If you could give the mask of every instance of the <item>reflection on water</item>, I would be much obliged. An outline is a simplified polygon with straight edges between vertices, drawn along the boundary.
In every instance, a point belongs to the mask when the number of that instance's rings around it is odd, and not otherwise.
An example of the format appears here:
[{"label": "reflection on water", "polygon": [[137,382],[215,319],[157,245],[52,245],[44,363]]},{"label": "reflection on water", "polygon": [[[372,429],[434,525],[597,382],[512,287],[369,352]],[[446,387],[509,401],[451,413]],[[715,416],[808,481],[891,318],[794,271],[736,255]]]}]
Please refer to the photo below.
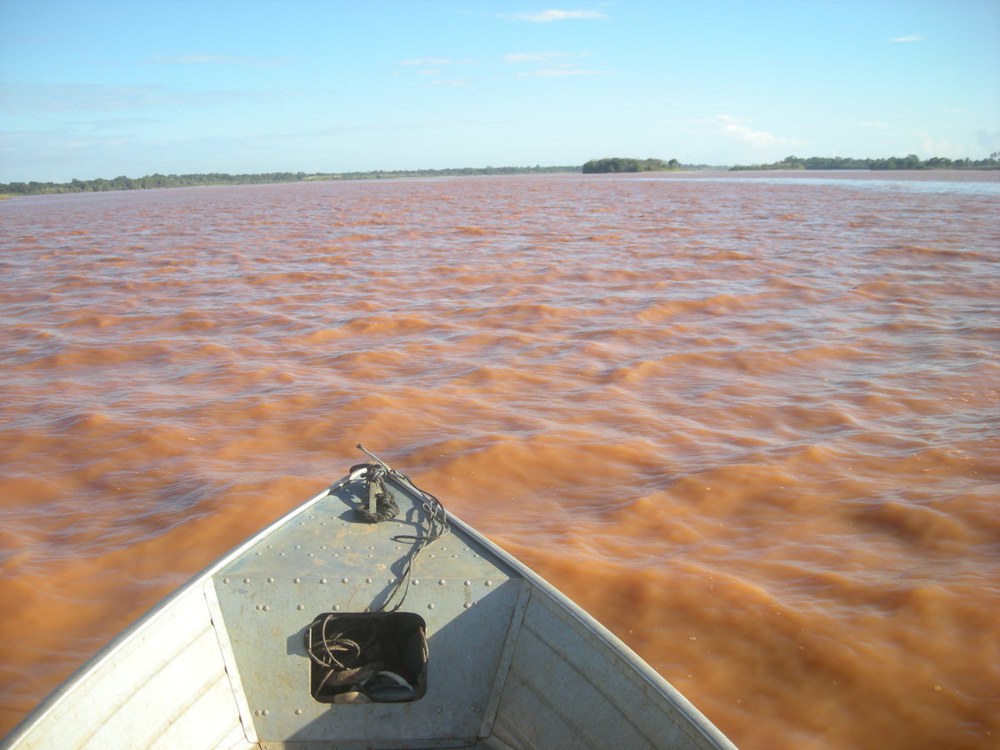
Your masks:
[{"label": "reflection on water", "polygon": [[980,171],[950,172],[875,172],[864,170],[844,170],[831,172],[778,171],[768,171],[725,173],[686,173],[665,175],[648,174],[638,178],[644,180],[677,182],[684,179],[689,180],[735,183],[751,183],[759,185],[787,185],[795,184],[807,187],[840,186],[856,190],[868,189],[882,193],[895,191],[908,192],[963,194],[971,196],[995,196],[1000,194],[1000,182],[993,173]]},{"label": "reflection on water", "polygon": [[998,453],[998,183],[991,173],[915,177],[679,176],[661,179],[560,176],[250,186],[16,199],[0,204],[0,462],[0,597],[9,604],[0,625],[0,732],[8,729],[54,686],[145,608],[246,536],[346,472],[361,440],[575,598],[629,643],[744,748],[995,748],[1000,731],[1000,590],[996,587]]}]

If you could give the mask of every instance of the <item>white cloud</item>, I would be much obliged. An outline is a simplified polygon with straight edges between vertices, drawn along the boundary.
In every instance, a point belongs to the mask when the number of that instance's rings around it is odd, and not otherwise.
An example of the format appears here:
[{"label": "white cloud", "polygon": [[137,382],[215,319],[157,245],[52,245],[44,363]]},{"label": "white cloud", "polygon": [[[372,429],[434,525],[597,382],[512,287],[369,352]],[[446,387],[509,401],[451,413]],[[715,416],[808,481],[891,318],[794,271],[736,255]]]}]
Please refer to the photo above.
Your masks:
[{"label": "white cloud", "polygon": [[[437,86],[467,86],[473,84],[473,78],[461,76],[456,68],[476,65],[478,61],[471,59],[462,59],[429,56],[400,61],[400,65],[416,69],[414,74],[430,79],[431,84]],[[452,76],[447,79],[441,76]]]},{"label": "white cloud", "polygon": [[148,58],[146,62],[154,64],[177,65],[234,65],[260,67],[273,67],[288,64],[292,58],[277,57],[273,58],[265,57],[242,57],[220,54],[189,53],[184,55],[166,56],[156,56]]},{"label": "white cloud", "polygon": [[919,42],[923,40],[923,36],[916,34],[912,35],[909,35],[897,37],[888,40],[892,43],[914,43]]},{"label": "white cloud", "polygon": [[239,101],[252,100],[258,94],[248,91],[190,91],[158,85],[118,86],[98,84],[13,84],[0,86],[0,102],[12,111],[23,112],[120,111],[147,108],[170,108],[227,104]]},{"label": "white cloud", "polygon": [[1000,130],[989,131],[982,129],[975,132],[975,138],[978,145],[986,152],[1000,151]]},{"label": "white cloud", "polygon": [[402,64],[408,66],[433,67],[440,67],[461,64],[462,61],[456,60],[452,58],[442,57],[424,57],[412,59],[402,61]]},{"label": "white cloud", "polygon": [[920,143],[920,153],[926,158],[936,157],[957,158],[965,156],[968,150],[961,145],[956,143],[947,137],[937,137],[929,133],[922,131],[917,131],[913,133]]},{"label": "white cloud", "polygon": [[171,56],[155,56],[148,59],[149,62],[160,64],[232,64],[236,59],[228,55],[216,55],[192,53],[190,54]]},{"label": "white cloud", "polygon": [[546,68],[541,68],[532,72],[523,72],[518,74],[518,77],[556,77],[601,75],[603,71],[579,68],[571,65],[560,65]]},{"label": "white cloud", "polygon": [[530,70],[522,70],[516,74],[518,78],[579,76],[602,75],[603,71],[578,67],[572,59],[589,57],[591,52],[583,52],[542,51],[544,52],[523,52],[504,55],[502,59],[506,63],[521,66],[529,66],[533,64],[548,64],[547,67],[540,67]]},{"label": "white cloud", "polygon": [[754,130],[733,116],[722,114],[705,122],[715,128],[720,135],[757,147],[765,147],[783,145],[795,145],[796,142],[764,131]]},{"label": "white cloud", "polygon": [[504,62],[513,64],[526,63],[533,63],[544,62],[555,59],[566,58],[576,56],[572,53],[550,51],[548,52],[532,52],[512,53],[503,56]]},{"label": "white cloud", "polygon": [[432,81],[431,84],[435,86],[456,87],[468,87],[474,83],[474,79],[469,77],[465,77],[461,78],[455,78],[443,79],[439,78]]},{"label": "white cloud", "polygon": [[511,16],[515,20],[536,23],[546,23],[567,20],[607,20],[608,16],[600,11],[588,10],[567,10],[552,9],[531,13],[522,13]]}]

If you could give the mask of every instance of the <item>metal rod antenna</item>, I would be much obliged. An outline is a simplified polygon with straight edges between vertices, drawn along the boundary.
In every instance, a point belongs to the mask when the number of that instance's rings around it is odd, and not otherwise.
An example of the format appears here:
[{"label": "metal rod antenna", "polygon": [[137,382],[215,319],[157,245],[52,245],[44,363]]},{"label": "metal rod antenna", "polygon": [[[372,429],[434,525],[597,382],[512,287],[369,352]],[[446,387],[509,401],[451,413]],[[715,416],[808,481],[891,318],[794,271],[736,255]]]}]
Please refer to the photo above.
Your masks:
[{"label": "metal rod antenna", "polygon": [[388,471],[392,471],[391,467],[382,460],[377,456],[368,450],[359,442],[356,447],[374,460],[380,465]]}]

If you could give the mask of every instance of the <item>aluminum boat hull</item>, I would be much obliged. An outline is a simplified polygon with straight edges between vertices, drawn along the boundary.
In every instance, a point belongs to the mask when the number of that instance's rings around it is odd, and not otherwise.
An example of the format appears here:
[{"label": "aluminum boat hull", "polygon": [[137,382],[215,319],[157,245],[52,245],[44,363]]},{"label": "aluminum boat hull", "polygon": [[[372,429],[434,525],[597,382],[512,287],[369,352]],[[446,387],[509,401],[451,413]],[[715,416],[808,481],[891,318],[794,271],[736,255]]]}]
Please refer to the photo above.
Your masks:
[{"label": "aluminum boat hull", "polygon": [[[147,614],[74,675],[0,743],[4,750],[91,748],[95,750],[147,748],[313,750],[388,750],[471,747],[510,750],[598,748],[728,750],[735,746],[668,683],[604,627],[535,573],[457,518],[449,516],[450,533],[430,543],[418,542],[429,497],[401,474],[391,471],[384,483],[400,508],[396,519],[370,524],[358,519],[358,509],[366,507],[370,466],[366,464],[308,501],[218,561]],[[356,693],[344,693],[345,702],[324,702],[311,695],[310,623],[320,614],[376,612],[398,606],[400,612],[417,613],[426,625],[425,683],[419,699],[402,702],[371,702]]]}]

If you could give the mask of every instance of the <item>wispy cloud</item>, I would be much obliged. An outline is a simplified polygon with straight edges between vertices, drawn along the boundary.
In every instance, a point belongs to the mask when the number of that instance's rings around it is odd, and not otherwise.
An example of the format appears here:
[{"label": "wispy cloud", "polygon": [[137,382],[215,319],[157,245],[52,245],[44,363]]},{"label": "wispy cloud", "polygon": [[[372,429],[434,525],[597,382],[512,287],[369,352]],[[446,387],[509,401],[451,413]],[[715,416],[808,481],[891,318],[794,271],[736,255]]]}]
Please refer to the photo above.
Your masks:
[{"label": "wispy cloud", "polygon": [[922,150],[916,153],[922,153],[928,156],[938,156],[950,158],[956,158],[962,156],[965,150],[962,146],[956,143],[949,137],[942,137],[922,131],[917,131],[913,134],[920,140]]},{"label": "wispy cloud", "polygon": [[532,71],[518,73],[518,77],[558,77],[581,76],[590,76],[601,75],[604,73],[598,70],[579,68],[573,65],[560,65],[542,68]]},{"label": "wispy cloud", "polygon": [[431,81],[431,84],[436,86],[462,88],[470,86],[474,84],[476,79],[469,77],[457,77],[453,78],[437,78]]},{"label": "wispy cloud", "polygon": [[471,64],[474,61],[467,59],[458,59],[446,57],[437,57],[430,56],[426,57],[403,60],[401,64],[407,66],[413,66],[425,68],[436,68],[455,65]]},{"label": "wispy cloud", "polygon": [[293,58],[281,57],[245,57],[220,54],[188,53],[179,55],[165,56],[154,56],[146,59],[146,63],[161,65],[223,65],[261,67],[276,67],[290,63]]},{"label": "wispy cloud", "polygon": [[206,107],[249,101],[258,101],[267,96],[274,96],[277,92],[246,90],[186,90],[157,85],[121,86],[94,84],[0,84],[0,105],[14,112],[111,112],[134,111],[152,108]]},{"label": "wispy cloud", "polygon": [[522,70],[517,73],[517,77],[553,77],[601,75],[603,71],[578,67],[573,60],[577,58],[589,57],[592,53],[586,52],[541,51],[543,52],[522,52],[503,55],[503,62],[518,66],[528,66],[542,64],[546,66],[528,70]]},{"label": "wispy cloud", "polygon": [[768,132],[753,129],[737,118],[724,114],[703,122],[714,129],[722,136],[757,147],[765,147],[783,145],[796,145],[795,141]]},{"label": "wispy cloud", "polygon": [[1000,130],[989,131],[984,129],[980,129],[975,132],[975,137],[978,144],[985,152],[1000,151]]},{"label": "wispy cloud", "polygon": [[608,16],[604,12],[593,10],[572,10],[551,9],[535,12],[514,14],[510,17],[514,20],[533,23],[546,23],[569,20],[607,20]]},{"label": "wispy cloud", "polygon": [[556,59],[563,59],[582,55],[583,53],[576,53],[549,51],[547,52],[523,52],[507,54],[503,56],[504,62],[512,64],[531,63],[541,63]]},{"label": "wispy cloud", "polygon": [[[465,87],[473,85],[476,81],[475,77],[464,74],[466,70],[474,70],[480,61],[469,58],[455,58],[440,56],[426,56],[399,61],[400,65],[406,68],[412,69],[412,73],[426,79],[429,85],[447,87]],[[394,75],[403,75],[400,71]]]},{"label": "wispy cloud", "polygon": [[922,35],[915,34],[913,35],[909,35],[896,37],[889,40],[892,43],[912,43],[921,42],[923,39]]}]

